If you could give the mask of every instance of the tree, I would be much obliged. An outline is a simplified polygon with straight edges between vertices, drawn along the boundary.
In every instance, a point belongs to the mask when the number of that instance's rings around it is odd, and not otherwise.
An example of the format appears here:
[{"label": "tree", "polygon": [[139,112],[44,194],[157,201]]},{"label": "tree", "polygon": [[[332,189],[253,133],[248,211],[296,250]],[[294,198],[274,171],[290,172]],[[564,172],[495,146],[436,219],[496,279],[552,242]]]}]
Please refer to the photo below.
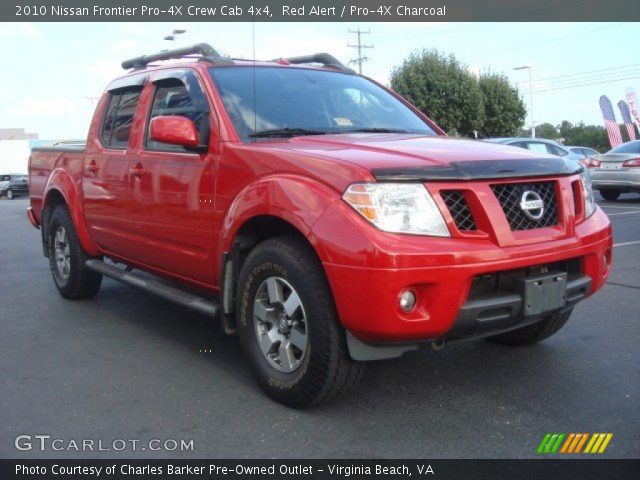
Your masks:
[{"label": "tree", "polygon": [[595,125],[586,125],[582,122],[575,125],[568,121],[564,120],[559,127],[559,134],[564,140],[564,145],[572,145],[583,146],[593,148],[601,152],[609,151],[610,146],[606,130],[603,126]]},{"label": "tree", "polygon": [[417,108],[430,117],[448,133],[456,132],[461,135],[470,136],[474,130],[481,130],[485,117],[483,96],[477,79],[452,55],[446,56],[435,50],[423,50],[414,52],[405,60],[401,66],[394,69],[391,76],[391,88],[414,104]]},{"label": "tree", "polygon": [[543,123],[536,126],[536,137],[546,139],[555,140],[561,137],[556,127],[550,123]]},{"label": "tree", "polygon": [[485,120],[480,132],[483,137],[505,137],[516,136],[522,126],[523,126],[526,114],[526,109],[518,93],[517,89],[512,86],[504,75],[491,73],[487,73],[480,76],[479,81],[479,85],[484,98]]}]

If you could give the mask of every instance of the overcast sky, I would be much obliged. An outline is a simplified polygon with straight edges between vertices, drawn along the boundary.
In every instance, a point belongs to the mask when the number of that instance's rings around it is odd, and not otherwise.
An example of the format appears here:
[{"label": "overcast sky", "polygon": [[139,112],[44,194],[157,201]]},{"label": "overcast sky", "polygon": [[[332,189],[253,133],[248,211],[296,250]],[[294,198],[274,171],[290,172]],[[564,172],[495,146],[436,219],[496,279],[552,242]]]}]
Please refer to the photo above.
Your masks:
[{"label": "overcast sky", "polygon": [[[348,33],[349,28],[371,29],[371,34],[362,37],[376,48],[365,51],[369,58],[363,73],[387,85],[391,70],[415,49],[430,48],[453,54],[473,71],[489,70],[506,74],[519,87],[525,101],[529,105],[527,70],[514,71],[513,66],[533,65],[534,90],[533,104],[536,123],[568,121],[602,124],[598,103],[599,96],[606,93],[614,104],[624,97],[625,87],[632,86],[640,94],[640,67],[636,52],[640,42],[640,23],[362,23],[255,23],[256,58],[265,59],[325,51],[333,54],[344,62],[355,57],[355,52],[346,46],[356,38]],[[179,38],[176,47],[205,41],[223,53],[236,57],[252,58],[252,23],[246,23],[76,23],[18,24],[0,23],[0,39],[3,43],[4,68],[0,91],[0,128],[23,127],[45,139],[84,138],[93,108],[93,97],[99,96],[109,80],[123,73],[119,65],[123,59],[168,48],[170,43],[162,39],[175,27],[187,28],[187,33]],[[587,86],[576,86],[583,83],[595,83]]]}]

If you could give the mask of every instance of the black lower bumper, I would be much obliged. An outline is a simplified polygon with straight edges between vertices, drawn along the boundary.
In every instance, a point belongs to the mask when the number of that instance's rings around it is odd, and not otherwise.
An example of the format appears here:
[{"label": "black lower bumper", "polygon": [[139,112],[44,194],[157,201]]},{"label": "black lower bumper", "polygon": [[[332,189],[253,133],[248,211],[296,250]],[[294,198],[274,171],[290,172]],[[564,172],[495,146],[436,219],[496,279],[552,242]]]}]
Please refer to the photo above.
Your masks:
[{"label": "black lower bumper", "polygon": [[[545,288],[536,282],[540,282],[538,278],[524,279],[518,291],[481,295],[468,300],[462,307],[454,325],[445,337],[446,341],[460,340],[468,337],[483,336],[509,330],[535,322],[552,313],[566,310],[571,308],[581,300],[587,296],[591,283],[591,279],[588,275],[569,278],[564,275],[564,289],[554,286],[551,294],[537,295],[536,289]],[[544,277],[553,280],[553,274]],[[533,288],[527,282],[534,283]],[[549,300],[555,294],[557,298]]]}]

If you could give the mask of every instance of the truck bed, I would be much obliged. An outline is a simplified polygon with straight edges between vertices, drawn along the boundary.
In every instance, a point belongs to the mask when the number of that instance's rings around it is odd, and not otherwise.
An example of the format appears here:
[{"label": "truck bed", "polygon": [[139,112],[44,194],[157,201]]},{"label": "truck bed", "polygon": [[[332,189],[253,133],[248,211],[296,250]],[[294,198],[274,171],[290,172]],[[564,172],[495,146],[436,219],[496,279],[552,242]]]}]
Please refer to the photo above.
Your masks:
[{"label": "truck bed", "polygon": [[59,169],[64,170],[65,175],[71,176],[74,182],[79,182],[82,174],[83,162],[85,147],[85,143],[62,143],[49,146],[34,147],[29,158],[29,184],[31,200],[31,206],[36,219],[40,222],[42,219],[42,207],[44,199],[45,190],[50,177],[54,171]]}]

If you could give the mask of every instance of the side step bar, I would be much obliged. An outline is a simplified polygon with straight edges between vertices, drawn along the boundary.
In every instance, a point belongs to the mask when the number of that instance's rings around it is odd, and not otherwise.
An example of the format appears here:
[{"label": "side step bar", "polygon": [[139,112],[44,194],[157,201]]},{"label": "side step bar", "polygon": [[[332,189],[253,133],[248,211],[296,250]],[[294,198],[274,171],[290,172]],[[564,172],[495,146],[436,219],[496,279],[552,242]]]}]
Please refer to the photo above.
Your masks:
[{"label": "side step bar", "polygon": [[217,316],[219,309],[219,303],[212,299],[207,299],[194,294],[166,284],[157,280],[143,277],[106,263],[100,260],[90,259],[85,264],[87,268],[126,284],[137,287],[166,299],[182,305],[209,316]]}]

